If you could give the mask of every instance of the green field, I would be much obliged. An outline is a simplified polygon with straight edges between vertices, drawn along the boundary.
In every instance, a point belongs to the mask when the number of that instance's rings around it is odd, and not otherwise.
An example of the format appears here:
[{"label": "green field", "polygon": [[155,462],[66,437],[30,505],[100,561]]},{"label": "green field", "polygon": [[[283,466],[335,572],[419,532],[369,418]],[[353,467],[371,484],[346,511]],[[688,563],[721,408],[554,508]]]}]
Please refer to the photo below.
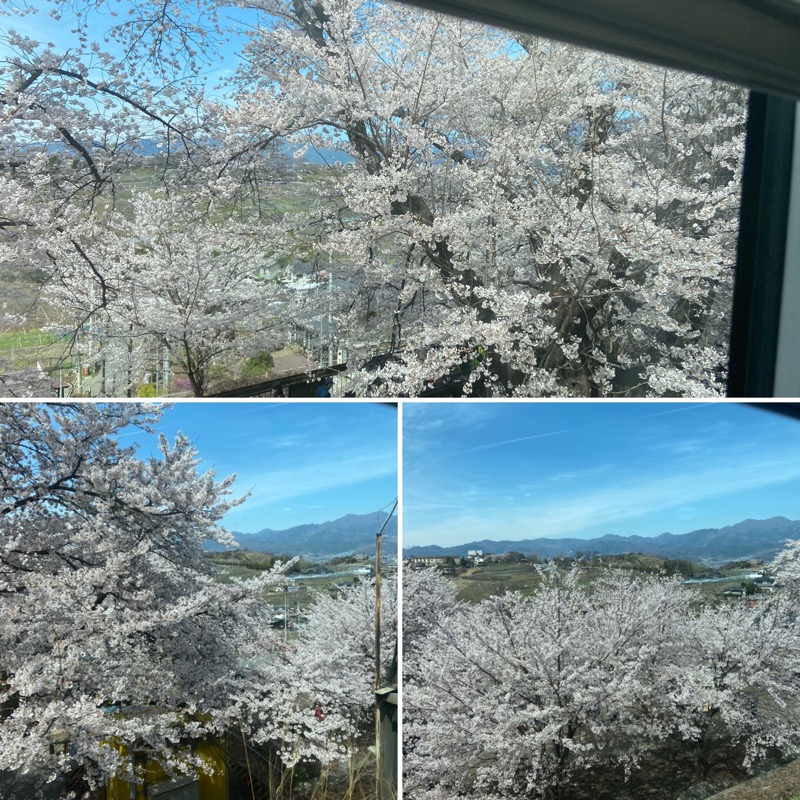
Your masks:
[{"label": "green field", "polygon": [[13,371],[40,366],[47,370],[61,368],[65,375],[72,372],[76,367],[67,351],[69,345],[68,341],[50,332],[38,330],[29,330],[25,331],[8,331],[0,334],[0,371]]},{"label": "green field", "polygon": [[24,331],[25,330],[0,333],[0,351],[6,351],[24,348],[39,348],[46,347],[52,344],[57,340],[53,333],[39,330]]},{"label": "green field", "polygon": [[[460,600],[476,604],[492,596],[500,595],[508,591],[517,591],[526,596],[534,593],[540,581],[539,565],[530,561],[500,561],[465,568],[458,567],[449,573],[457,588],[457,595]],[[582,562],[581,582],[590,584],[612,568],[628,572],[632,576],[680,574],[684,577],[700,576],[706,573],[705,567],[686,561],[674,561],[656,556],[633,554],[614,557],[606,557],[601,560]],[[743,586],[742,567],[719,570],[719,575],[724,579],[714,582],[690,584],[704,601],[720,598],[726,589]],[[565,559],[558,569],[568,569],[571,562]],[[676,571],[676,565],[681,567],[683,572]]]}]

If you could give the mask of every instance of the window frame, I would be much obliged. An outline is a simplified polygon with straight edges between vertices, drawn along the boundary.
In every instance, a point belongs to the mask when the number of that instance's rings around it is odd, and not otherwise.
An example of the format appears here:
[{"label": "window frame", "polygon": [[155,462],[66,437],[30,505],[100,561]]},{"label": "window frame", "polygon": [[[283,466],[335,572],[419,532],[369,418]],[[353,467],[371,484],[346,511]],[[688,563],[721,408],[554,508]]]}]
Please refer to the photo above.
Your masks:
[{"label": "window frame", "polygon": [[787,269],[787,241],[790,231],[789,205],[792,192],[796,103],[784,97],[751,91],[748,109],[743,177],[731,328],[727,395],[731,397],[768,397],[776,395],[776,381],[785,379],[777,370],[785,276]]}]

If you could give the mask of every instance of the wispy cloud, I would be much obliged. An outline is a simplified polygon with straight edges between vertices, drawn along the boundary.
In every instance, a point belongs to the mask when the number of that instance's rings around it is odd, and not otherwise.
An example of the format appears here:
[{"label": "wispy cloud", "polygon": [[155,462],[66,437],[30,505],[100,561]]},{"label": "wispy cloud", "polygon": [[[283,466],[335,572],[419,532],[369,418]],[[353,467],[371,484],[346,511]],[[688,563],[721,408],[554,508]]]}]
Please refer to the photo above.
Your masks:
[{"label": "wispy cloud", "polygon": [[[668,407],[674,405],[671,403],[652,403],[653,406],[661,408],[669,406],[663,410],[650,413],[644,413],[638,418],[644,419],[694,411],[701,409],[707,410],[715,404],[715,400],[707,402],[690,405],[684,405],[682,404],[678,407]],[[650,403],[645,405],[651,405]]]},{"label": "wispy cloud", "polygon": [[[484,507],[480,519],[470,514],[453,515],[448,521],[448,540],[453,541],[452,531],[464,538],[464,531],[470,531],[464,541],[485,538],[535,538],[541,536],[561,536],[580,534],[587,529],[602,526],[612,526],[666,509],[682,509],[685,517],[687,507],[725,496],[800,480],[800,458],[788,454],[781,458],[750,462],[746,465],[722,462],[685,474],[652,475],[646,479],[618,481],[618,485],[568,493],[543,501],[539,498],[534,505],[496,503]],[[432,527],[426,530],[421,527],[414,530],[414,539],[418,541],[435,541],[436,532]],[[439,536],[444,537],[445,527],[439,522]]]},{"label": "wispy cloud", "polygon": [[469,448],[466,452],[472,452],[494,448],[516,443],[526,441],[549,437],[568,433],[568,431],[563,430],[540,434],[499,441]]},{"label": "wispy cloud", "polygon": [[380,453],[369,453],[338,457],[334,462],[322,456],[318,462],[291,467],[279,467],[258,473],[242,473],[236,485],[246,488],[253,487],[251,497],[246,503],[249,508],[277,505],[297,497],[312,497],[317,494],[349,486],[357,485],[376,478],[395,475],[396,465],[393,460]]},{"label": "wispy cloud", "polygon": [[600,475],[607,474],[614,466],[606,463],[597,466],[579,470],[550,474],[543,476],[547,481],[554,482],[568,481],[585,480]]},{"label": "wispy cloud", "polygon": [[704,451],[709,450],[713,443],[706,439],[688,439],[671,443],[667,447],[670,451],[677,455],[690,454],[695,454]]}]

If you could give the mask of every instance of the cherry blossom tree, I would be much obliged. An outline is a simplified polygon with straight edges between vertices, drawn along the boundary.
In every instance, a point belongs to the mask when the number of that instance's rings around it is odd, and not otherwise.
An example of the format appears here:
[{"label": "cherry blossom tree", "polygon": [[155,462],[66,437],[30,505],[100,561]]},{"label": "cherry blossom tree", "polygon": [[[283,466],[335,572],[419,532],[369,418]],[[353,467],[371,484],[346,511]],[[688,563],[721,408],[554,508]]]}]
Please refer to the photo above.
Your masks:
[{"label": "cherry blossom tree", "polygon": [[283,345],[288,305],[278,298],[279,284],[259,277],[274,272],[262,232],[232,220],[221,202],[201,203],[196,196],[176,195],[160,197],[141,191],[131,200],[130,221],[119,212],[83,243],[83,254],[102,269],[89,268],[85,258],[76,258],[68,245],[58,253],[59,267],[46,291],[48,299],[71,315],[71,327],[86,331],[87,358],[100,358],[125,367],[126,377],[120,382],[129,393],[159,361],[158,353],[170,360],[173,369],[189,378],[194,396],[206,395],[215,371],[222,371],[246,357]]},{"label": "cherry blossom tree", "polygon": [[[250,721],[254,741],[279,743],[281,758],[288,767],[310,759],[325,765],[343,761],[353,765],[354,755],[374,740],[375,674],[375,584],[373,580],[364,580],[333,595],[318,593],[307,613],[308,623],[295,640],[289,642],[281,652],[279,676],[275,676],[273,646],[269,645],[266,663],[272,673],[271,679],[251,688],[242,698],[242,716]],[[381,670],[385,676],[395,669],[397,635],[396,580],[385,580],[382,585]]]},{"label": "cherry blossom tree", "polygon": [[437,630],[449,618],[458,613],[464,607],[456,600],[456,591],[452,582],[443,576],[438,568],[431,567],[423,569],[406,570],[403,577],[403,634],[404,656],[404,678],[412,677],[418,659],[426,660],[425,648],[429,634],[435,636]]},{"label": "cherry blossom tree", "polygon": [[[432,571],[411,577],[409,604],[404,606],[405,790],[413,798],[478,797],[572,797],[571,787],[592,775],[594,785],[608,768],[630,774],[650,753],[687,760],[687,772],[704,781],[720,743],[737,746],[746,767],[771,753],[794,754],[800,747],[797,664],[799,642],[796,597],[785,591],[758,602],[738,601],[706,604],[676,580],[656,576],[640,579],[615,571],[588,583],[577,569],[564,575],[544,575],[530,597],[511,592],[473,606],[456,602]],[[432,610],[423,597],[441,598],[441,611]]]},{"label": "cherry blossom tree", "polygon": [[[656,688],[648,675],[651,667],[671,645],[680,616],[687,610],[688,594],[677,589],[675,581],[653,579],[629,581],[624,575],[611,575],[590,591],[580,586],[578,570],[564,576],[542,575],[542,584],[530,598],[511,592],[450,615],[426,638],[424,651],[415,645],[411,682],[406,685],[406,786],[413,797],[441,797],[464,793],[482,797],[561,797],[575,776],[602,764],[619,763],[633,767],[645,746],[660,734],[661,720],[643,712]],[[452,759],[454,750],[464,757]]]},{"label": "cherry blossom tree", "polygon": [[[12,233],[16,251],[42,254],[47,260],[48,235],[61,234],[80,258],[83,223],[96,216],[101,218],[124,194],[134,169],[141,166],[146,154],[163,169],[162,180],[185,182],[201,162],[206,137],[201,88],[188,82],[167,57],[159,57],[142,37],[143,32],[124,24],[115,31],[127,30],[130,58],[116,58],[99,42],[90,40],[85,17],[89,4],[81,11],[80,4],[50,4],[57,18],[64,14],[65,32],[72,27],[73,45],[61,53],[53,43],[39,42],[13,30],[14,3],[1,9],[0,50],[3,142],[0,159],[4,180],[0,218],[4,230]],[[174,29],[164,20],[161,53],[166,39]],[[132,25],[142,18],[131,15]],[[36,11],[34,6],[25,6],[26,12]]]},{"label": "cherry blossom tree", "polygon": [[655,682],[660,688],[657,698],[667,725],[671,724],[693,759],[696,780],[706,779],[714,743],[726,739],[743,746],[746,766],[762,759],[773,749],[788,755],[800,751],[800,684],[793,668],[800,654],[800,640],[795,622],[796,600],[781,595],[752,604],[744,598],[720,605],[706,607],[685,619],[672,658],[661,665]]},{"label": "cherry blossom tree", "polygon": [[341,274],[351,288],[340,304],[339,324],[344,337],[384,342],[391,357],[364,373],[364,391],[417,393],[442,375],[465,380],[467,393],[540,395],[717,394],[724,388],[728,302],[733,261],[744,110],[742,91],[705,79],[666,71],[386,3],[257,0],[267,20],[252,36],[248,67],[240,72],[242,91],[228,117],[235,153],[279,136],[302,147],[336,148],[348,157],[331,165],[341,203],[314,205],[307,217],[287,221],[293,233],[315,224],[320,242],[339,258]]},{"label": "cherry blossom tree", "polygon": [[790,539],[782,551],[776,557],[771,564],[771,568],[775,573],[777,580],[781,582],[794,597],[800,597],[800,541]]},{"label": "cherry blossom tree", "polygon": [[[243,212],[221,167],[217,139],[220,123],[216,109],[204,103],[202,83],[195,79],[222,34],[206,27],[214,24],[214,3],[206,4],[206,21],[187,22],[183,8],[148,9],[143,4],[110,31],[109,37],[131,54],[121,61],[89,36],[92,9],[53,2],[53,8],[75,24],[75,47],[60,55],[52,46],[12,32],[0,37],[3,142],[0,158],[4,179],[0,193],[0,260],[38,266],[48,276],[39,303],[55,329],[75,331],[75,337],[64,337],[68,353],[108,364],[111,377],[104,381],[103,394],[132,396],[143,379],[165,360],[187,379],[195,396],[205,394],[214,375],[233,376],[241,359],[284,344],[287,323],[295,312],[290,292],[276,298],[276,283],[258,278],[275,274],[264,202],[255,211],[258,227],[242,225]],[[195,40],[199,47],[177,54],[174,39],[184,48]]]},{"label": "cherry blossom tree", "polygon": [[[92,243],[103,238],[110,244],[116,238],[114,210],[125,200],[144,163],[160,169],[160,182],[187,185],[204,151],[199,90],[168,65],[167,59],[144,53],[143,30],[128,29],[130,59],[113,55],[103,43],[90,39],[85,11],[78,5],[53,4],[52,9],[67,35],[72,28],[72,43],[63,50],[14,31],[15,17],[33,13],[37,7],[11,3],[0,9],[0,173],[0,262],[12,262],[44,271],[54,282],[73,280],[76,297],[67,307],[73,309],[85,288],[77,278],[78,267],[90,275],[101,288],[93,299],[99,305],[109,298],[101,289],[109,265],[92,252]],[[76,330],[87,320],[62,317],[60,305],[51,306],[44,297],[38,300],[38,313],[31,317],[40,325],[50,321],[61,333],[72,323]]]},{"label": "cherry blossom tree", "polygon": [[233,478],[218,480],[213,470],[200,472],[198,454],[183,434],[171,445],[161,436],[158,456],[142,459],[120,443],[120,433],[134,425],[151,431],[163,412],[139,405],[45,405],[1,404],[0,415],[0,771],[38,770],[44,783],[66,773],[80,773],[92,784],[116,774],[130,774],[130,752],[146,748],[169,772],[187,772],[199,765],[185,741],[221,731],[233,718],[233,698],[248,667],[240,660],[264,619],[263,590],[280,577],[268,572],[259,582],[218,584],[201,547],[207,540],[230,546],[232,538],[219,524],[222,516],[242,499],[229,499]]}]

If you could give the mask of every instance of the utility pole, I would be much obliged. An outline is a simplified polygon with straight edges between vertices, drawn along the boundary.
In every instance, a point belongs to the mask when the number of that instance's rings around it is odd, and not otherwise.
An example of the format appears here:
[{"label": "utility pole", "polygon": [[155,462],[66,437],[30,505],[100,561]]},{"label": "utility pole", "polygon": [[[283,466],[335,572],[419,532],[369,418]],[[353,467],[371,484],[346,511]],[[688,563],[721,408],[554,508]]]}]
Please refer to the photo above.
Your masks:
[{"label": "utility pole", "polygon": [[328,366],[332,366],[334,362],[333,348],[332,325],[332,272],[331,267],[332,257],[329,252],[328,285],[328,357]]},{"label": "utility pole", "polygon": [[284,642],[286,642],[288,638],[288,586],[284,586]]},{"label": "utility pole", "polygon": [[375,683],[376,701],[375,714],[376,736],[376,800],[383,800],[383,779],[381,767],[382,758],[381,747],[381,720],[380,705],[377,693],[381,688],[382,679],[381,672],[381,645],[380,641],[381,629],[381,576],[382,539],[383,531],[396,510],[398,503],[398,499],[396,499],[390,511],[376,535],[376,563],[375,572],[376,578],[375,585],[376,597],[375,620]]}]

